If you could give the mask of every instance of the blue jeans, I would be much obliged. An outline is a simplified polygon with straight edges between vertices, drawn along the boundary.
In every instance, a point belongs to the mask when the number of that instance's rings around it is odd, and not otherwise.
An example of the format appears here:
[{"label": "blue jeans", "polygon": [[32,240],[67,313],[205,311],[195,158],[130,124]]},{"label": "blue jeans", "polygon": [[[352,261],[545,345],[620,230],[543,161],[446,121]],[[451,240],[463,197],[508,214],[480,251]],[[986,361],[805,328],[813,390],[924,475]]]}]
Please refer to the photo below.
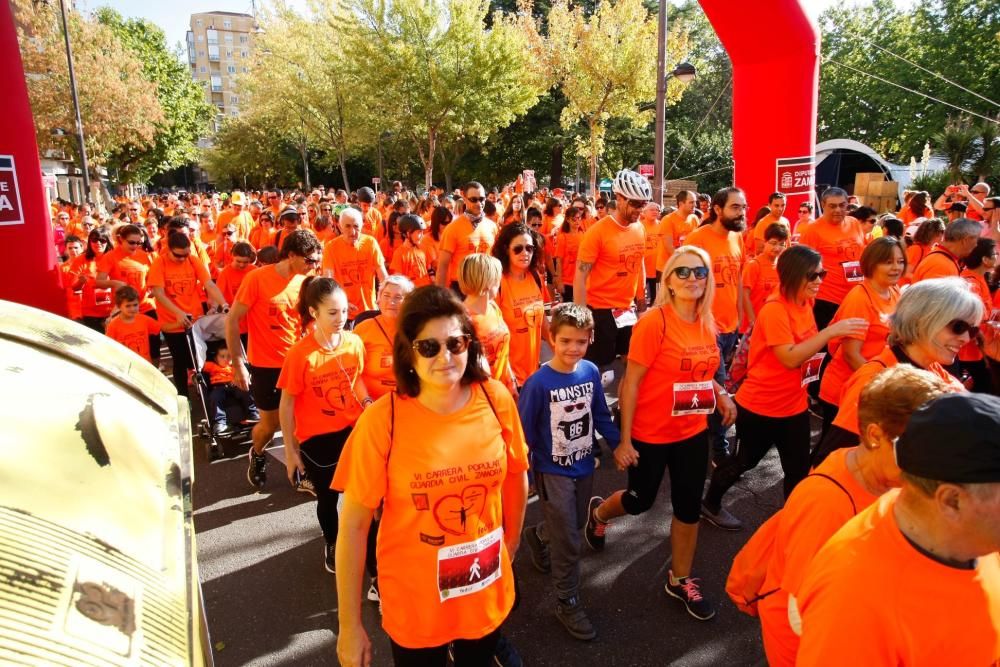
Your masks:
[{"label": "blue jeans", "polygon": [[[723,386],[728,377],[728,365],[731,361],[739,341],[739,331],[717,334],[717,344],[720,354],[720,364],[714,377],[715,381]],[[727,427],[723,426],[721,418],[718,412],[714,412],[708,416],[709,436],[712,454],[719,456],[727,453],[729,442],[725,439]]]},{"label": "blue jeans", "polygon": [[212,384],[208,397],[208,409],[213,421],[213,425],[216,431],[224,431],[228,429],[230,411],[238,409],[241,419],[259,420],[259,413],[249,392],[241,390],[230,384]]}]

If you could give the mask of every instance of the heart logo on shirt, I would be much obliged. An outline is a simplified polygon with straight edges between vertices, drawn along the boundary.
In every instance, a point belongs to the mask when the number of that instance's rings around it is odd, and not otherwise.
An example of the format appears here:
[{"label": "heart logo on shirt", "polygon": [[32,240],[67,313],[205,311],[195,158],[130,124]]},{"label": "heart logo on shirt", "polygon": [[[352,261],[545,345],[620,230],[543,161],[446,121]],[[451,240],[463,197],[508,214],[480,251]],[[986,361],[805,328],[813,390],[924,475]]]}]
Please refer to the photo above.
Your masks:
[{"label": "heart logo on shirt", "polygon": [[465,535],[469,527],[473,527],[472,519],[480,517],[485,509],[488,490],[485,485],[478,484],[466,486],[460,494],[451,494],[443,496],[435,503],[433,513],[435,520],[441,529],[448,533],[458,536]]}]

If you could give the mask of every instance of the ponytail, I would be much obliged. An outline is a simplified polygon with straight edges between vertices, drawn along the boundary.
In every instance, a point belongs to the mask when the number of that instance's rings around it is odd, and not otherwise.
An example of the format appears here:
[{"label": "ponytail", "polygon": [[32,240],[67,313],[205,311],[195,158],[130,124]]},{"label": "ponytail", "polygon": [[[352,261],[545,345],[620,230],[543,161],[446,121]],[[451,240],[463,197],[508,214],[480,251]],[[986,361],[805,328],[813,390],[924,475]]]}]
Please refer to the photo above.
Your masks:
[{"label": "ponytail", "polygon": [[333,278],[314,276],[309,276],[304,280],[300,290],[297,306],[297,310],[300,316],[302,336],[306,333],[308,327],[315,319],[310,312],[310,308],[318,308],[321,302],[328,296],[344,289]]}]

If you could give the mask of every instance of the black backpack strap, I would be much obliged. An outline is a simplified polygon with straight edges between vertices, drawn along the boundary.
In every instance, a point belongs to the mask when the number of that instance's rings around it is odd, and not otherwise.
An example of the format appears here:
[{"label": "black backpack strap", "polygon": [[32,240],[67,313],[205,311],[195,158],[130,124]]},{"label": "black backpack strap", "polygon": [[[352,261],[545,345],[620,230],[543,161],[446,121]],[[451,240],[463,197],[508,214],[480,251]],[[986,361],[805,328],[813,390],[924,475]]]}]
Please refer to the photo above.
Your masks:
[{"label": "black backpack strap", "polygon": [[479,384],[489,405],[495,417],[500,425],[502,430],[503,424],[499,417],[498,413],[492,400],[485,386],[485,382]]},{"label": "black backpack strap", "polygon": [[392,345],[393,341],[388,335],[386,331],[379,321],[376,316],[375,318],[372,318],[375,323],[379,328],[388,342]]},{"label": "black backpack strap", "polygon": [[813,476],[825,478],[834,484],[843,491],[850,501],[854,514],[857,515],[857,508],[853,498],[849,491],[839,482],[831,476],[821,473],[812,473],[807,477],[813,477]]}]

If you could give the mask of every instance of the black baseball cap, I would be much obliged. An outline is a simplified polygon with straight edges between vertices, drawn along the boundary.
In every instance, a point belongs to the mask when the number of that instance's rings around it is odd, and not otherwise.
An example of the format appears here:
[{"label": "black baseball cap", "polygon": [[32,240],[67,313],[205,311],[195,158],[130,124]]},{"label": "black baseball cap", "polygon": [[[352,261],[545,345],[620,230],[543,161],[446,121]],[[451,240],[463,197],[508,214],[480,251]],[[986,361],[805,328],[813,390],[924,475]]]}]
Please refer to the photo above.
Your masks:
[{"label": "black baseball cap", "polygon": [[941,396],[928,402],[913,413],[895,448],[897,464],[904,472],[928,479],[954,483],[1000,483],[1000,398],[987,394],[963,392]]}]

